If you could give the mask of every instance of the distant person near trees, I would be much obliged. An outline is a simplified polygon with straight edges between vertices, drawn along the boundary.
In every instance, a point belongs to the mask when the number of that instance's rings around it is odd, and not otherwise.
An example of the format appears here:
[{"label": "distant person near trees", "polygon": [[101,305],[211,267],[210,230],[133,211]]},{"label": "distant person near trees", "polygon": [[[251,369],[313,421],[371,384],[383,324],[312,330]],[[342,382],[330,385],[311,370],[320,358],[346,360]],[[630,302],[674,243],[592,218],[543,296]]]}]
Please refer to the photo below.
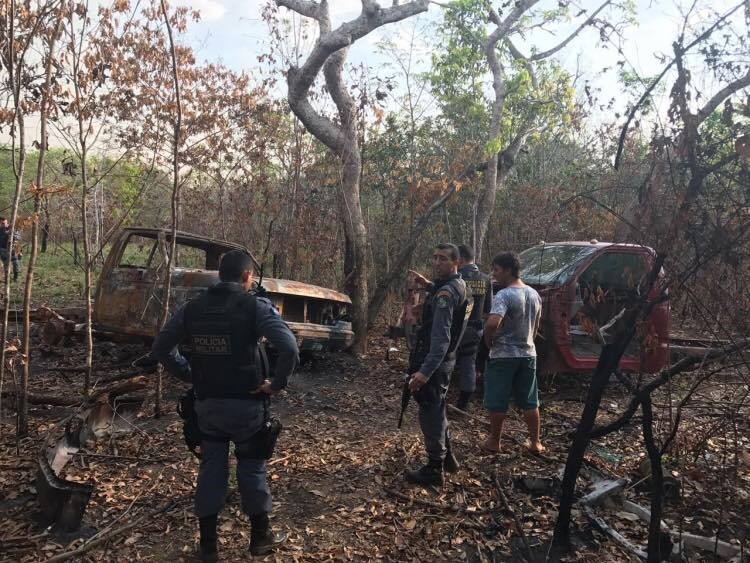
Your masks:
[{"label": "distant person near trees", "polygon": [[466,284],[468,291],[473,297],[473,307],[465,330],[457,351],[457,365],[459,373],[459,387],[460,395],[456,406],[463,411],[467,410],[470,399],[476,388],[477,372],[477,353],[482,337],[484,320],[489,312],[492,304],[492,288],[489,275],[481,272],[475,263],[473,250],[465,245],[459,245],[459,265],[458,272]]},{"label": "distant person near trees", "polygon": [[541,313],[541,299],[538,293],[520,279],[520,261],[514,253],[501,253],[494,258],[492,264],[492,278],[503,287],[495,296],[492,307],[484,328],[484,337],[490,351],[488,364],[484,376],[484,405],[490,414],[490,435],[482,445],[486,451],[499,452],[503,425],[511,397],[516,407],[522,411],[530,435],[526,446],[531,453],[541,453],[545,449],[540,440],[540,421],[537,376],[536,371],[536,352],[534,340],[539,328]]},{"label": "distant person near trees", "polygon": [[0,217],[0,260],[2,261],[4,270],[7,270],[9,261],[12,265],[13,273],[13,281],[17,282],[19,274],[21,256],[15,246],[16,242],[20,240],[20,235],[17,231],[12,233],[8,221],[6,217]]}]

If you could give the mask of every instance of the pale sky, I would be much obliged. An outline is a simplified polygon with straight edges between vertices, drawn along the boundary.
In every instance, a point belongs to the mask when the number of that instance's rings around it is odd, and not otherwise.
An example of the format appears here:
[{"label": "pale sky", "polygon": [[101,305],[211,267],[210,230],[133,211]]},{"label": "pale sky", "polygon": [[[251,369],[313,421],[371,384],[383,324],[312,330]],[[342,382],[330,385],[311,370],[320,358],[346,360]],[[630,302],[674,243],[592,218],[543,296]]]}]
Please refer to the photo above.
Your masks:
[{"label": "pale sky", "polygon": [[[266,0],[172,0],[200,10],[203,15],[202,21],[192,25],[189,31],[189,41],[199,60],[220,61],[234,70],[247,70],[256,67],[256,56],[268,50],[268,28],[261,15]],[[683,21],[683,4],[688,5],[690,0],[635,0],[637,25],[626,27],[622,46],[627,71],[635,70],[642,78],[659,74],[663,64],[659,60],[660,56],[672,57],[672,43],[680,31]],[[616,61],[621,58],[613,44],[607,49],[597,46],[598,32],[589,27],[555,57],[573,74],[580,74],[577,86],[580,92],[587,78],[594,87],[601,88],[600,104],[615,99],[613,111],[592,111],[593,122],[611,121],[614,113],[624,114],[632,95],[624,95],[617,80]],[[353,67],[363,63],[371,67],[374,74],[387,58],[377,53],[376,44],[388,36],[398,44],[406,44],[416,28],[423,33],[442,18],[442,8],[435,4],[430,4],[428,12],[379,29],[357,42],[350,50],[347,62]],[[531,34],[526,43],[517,45],[524,53],[529,53],[533,44],[540,51],[556,45],[575,28],[585,16],[567,25]],[[361,11],[361,2],[357,0],[329,0],[330,11],[334,26],[344,21],[355,18]],[[721,14],[738,3],[730,0],[697,0],[703,5]],[[663,115],[669,104],[668,94],[671,83],[668,76],[661,95],[655,100]],[[576,0],[571,5],[583,7],[590,13],[600,5],[602,0]],[[429,51],[423,51],[418,59],[417,70],[428,70],[430,61]],[[558,0],[543,0],[536,6],[540,9],[555,9]],[[279,95],[285,94],[284,79],[279,76]],[[280,14],[291,16],[290,10],[279,8]],[[390,6],[393,0],[380,0],[381,5]],[[599,17],[613,13],[608,7]],[[381,68],[381,75],[395,74]],[[741,9],[737,18],[741,25],[743,15]],[[601,73],[606,66],[613,70]],[[693,24],[700,19],[692,17]]]},{"label": "pale sky", "polygon": [[[268,50],[269,32],[261,16],[264,0],[173,0],[173,4],[189,6],[202,12],[202,21],[190,24],[186,39],[193,48],[198,61],[221,62],[232,69],[252,71],[257,67],[257,57]],[[629,70],[634,69],[643,77],[656,75],[663,66],[657,58],[661,55],[672,56],[671,44],[680,30],[682,18],[678,0],[636,0],[638,25],[625,28],[623,50]],[[613,67],[620,57],[614,48],[605,49],[597,46],[597,32],[588,28],[556,56],[570,72],[580,74],[578,85],[582,87],[585,80],[602,89],[600,100],[605,103],[610,98],[616,98],[615,111],[622,113],[630,97],[623,94],[614,72],[600,73],[603,67]],[[364,63],[372,68],[371,75],[387,60],[377,52],[376,44],[387,36],[399,43],[406,43],[414,29],[425,30],[440,19],[442,8],[432,3],[428,12],[399,23],[383,27],[357,42],[350,52],[347,62],[352,66]],[[532,34],[525,43],[516,44],[522,51],[528,53],[533,44],[540,51],[556,44],[579,24],[580,20],[575,20],[568,25]],[[357,16],[362,8],[359,0],[329,0],[334,25]],[[723,12],[737,3],[727,0],[701,0],[718,12]],[[421,52],[416,70],[428,70],[430,60],[429,52]],[[38,136],[36,120],[29,119],[27,129],[28,142]],[[579,0],[579,4],[590,12],[598,7],[601,0]],[[538,6],[543,9],[557,7],[557,0],[542,0]],[[667,90],[657,102],[663,110],[666,106],[670,81],[666,81]],[[593,118],[609,121],[613,116],[607,113]],[[279,76],[281,95],[285,89],[283,77]],[[381,5],[390,5],[392,0],[381,0]],[[279,13],[292,15],[288,10],[281,8]],[[91,0],[105,5],[107,0]],[[384,76],[394,71],[381,70]],[[8,141],[3,134],[0,141]],[[743,15],[737,14],[741,23]]]},{"label": "pale sky", "polygon": [[[261,16],[263,1],[219,0],[179,0],[184,4],[200,9],[204,19],[190,28],[190,41],[199,59],[219,61],[236,70],[252,68],[258,55],[267,49],[268,33],[266,25]],[[671,43],[678,32],[682,17],[673,1],[636,0],[639,26],[627,28],[624,51],[630,64],[643,76],[654,74],[661,68],[655,55],[671,53]],[[602,86],[608,97],[617,95],[619,91],[614,75],[601,79],[594,75],[604,66],[613,66],[618,56],[613,47],[607,50],[593,47],[597,39],[594,30],[587,30],[557,56],[571,72],[584,71],[584,75]],[[383,58],[374,53],[376,43],[386,37],[409,36],[413,27],[424,28],[441,17],[441,7],[431,4],[428,12],[399,23],[380,28],[354,45],[347,60],[353,66],[363,62],[376,66]],[[334,25],[357,16],[362,8],[359,0],[329,0]],[[526,46],[525,53],[532,44],[543,50],[557,43],[576,26],[572,23],[567,27],[558,27],[558,36],[545,32],[535,33]],[[581,5],[590,11],[599,6],[599,1],[581,0]],[[723,10],[722,5],[729,7],[730,1],[718,0],[711,3],[718,10]],[[540,7],[556,8],[557,0],[542,0]],[[423,58],[425,71],[429,62],[429,55]],[[390,5],[390,0],[381,0],[382,6]],[[281,8],[281,13],[290,14],[288,10]]]}]

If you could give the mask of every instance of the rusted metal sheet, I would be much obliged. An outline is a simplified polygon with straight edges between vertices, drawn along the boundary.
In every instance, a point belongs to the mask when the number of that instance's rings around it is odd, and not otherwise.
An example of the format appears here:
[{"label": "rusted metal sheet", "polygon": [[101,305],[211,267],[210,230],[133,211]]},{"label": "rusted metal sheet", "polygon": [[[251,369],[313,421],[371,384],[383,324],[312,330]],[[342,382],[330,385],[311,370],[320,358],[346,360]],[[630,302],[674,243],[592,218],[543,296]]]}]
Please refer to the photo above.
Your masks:
[{"label": "rusted metal sheet", "polygon": [[291,280],[268,278],[264,277],[262,282],[269,294],[292,294],[300,296],[318,298],[342,303],[351,304],[350,298],[344,294],[334,290]]},{"label": "rusted metal sheet", "polygon": [[[69,481],[61,477],[57,474],[69,459],[71,454],[80,448],[80,432],[82,428],[82,420],[72,415],[49,433],[37,457],[37,471],[35,482],[38,500],[45,523],[53,525],[60,531],[68,533],[78,530],[94,488],[94,481],[84,482]],[[52,441],[55,432],[63,423],[65,427],[65,436],[52,447]]]},{"label": "rusted metal sheet", "polygon": [[[163,287],[166,268],[163,257],[170,235],[168,230],[129,228],[119,233],[105,262],[95,294],[94,319],[96,328],[147,338],[153,337],[163,304]],[[343,350],[350,346],[354,337],[348,317],[351,301],[348,296],[334,290],[296,281],[263,277],[263,285],[272,301],[297,337],[302,350]],[[188,255],[194,248],[203,252],[189,268],[180,264],[172,270],[172,289],[170,295],[170,309],[174,309],[219,281],[217,272],[220,256],[227,251],[237,249],[248,250],[239,245],[182,232],[177,235],[177,245]]]}]

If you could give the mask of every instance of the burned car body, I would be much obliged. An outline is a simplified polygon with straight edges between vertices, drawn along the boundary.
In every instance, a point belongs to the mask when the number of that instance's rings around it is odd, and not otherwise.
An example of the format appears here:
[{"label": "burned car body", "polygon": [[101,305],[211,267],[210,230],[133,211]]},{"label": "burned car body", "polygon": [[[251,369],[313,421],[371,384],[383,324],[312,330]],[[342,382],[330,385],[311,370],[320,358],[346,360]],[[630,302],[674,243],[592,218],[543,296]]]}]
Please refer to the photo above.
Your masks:
[{"label": "burned car body", "polygon": [[[165,229],[127,228],[116,235],[104,264],[96,290],[93,317],[95,327],[102,330],[139,337],[151,338],[155,335],[163,301],[163,289],[166,271],[166,258],[171,239],[171,232]],[[270,299],[296,336],[301,352],[334,351],[346,350],[351,344],[354,336],[348,318],[351,302],[348,296],[333,290],[295,281],[263,277],[262,284]],[[218,267],[221,254],[234,249],[248,250],[239,245],[178,231],[176,239],[176,251],[169,305],[171,310],[197,295],[206,288],[218,282]],[[253,257],[256,266],[255,279],[259,277],[259,266]]]},{"label": "burned car body", "polygon": [[[640,245],[608,243],[593,241],[543,243],[528,249],[520,254],[522,268],[521,279],[539,291],[543,301],[540,336],[537,340],[540,373],[576,372],[589,373],[595,368],[603,345],[610,340],[618,329],[619,314],[627,303],[636,298],[654,264],[655,254],[652,249]],[[637,331],[620,363],[620,368],[626,371],[653,373],[663,368],[667,360],[670,311],[668,301],[656,305]],[[653,287],[651,297],[656,297],[659,288]]]}]

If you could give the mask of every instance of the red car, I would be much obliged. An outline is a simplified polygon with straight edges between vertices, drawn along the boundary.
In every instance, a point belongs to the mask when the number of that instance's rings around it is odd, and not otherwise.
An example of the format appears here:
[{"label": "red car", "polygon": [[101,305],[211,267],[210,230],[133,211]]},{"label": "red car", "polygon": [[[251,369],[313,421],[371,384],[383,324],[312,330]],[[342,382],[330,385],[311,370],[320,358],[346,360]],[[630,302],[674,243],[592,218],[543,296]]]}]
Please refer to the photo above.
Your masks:
[{"label": "red car", "polygon": [[[603,345],[611,336],[613,327],[625,303],[637,295],[640,285],[653,266],[655,253],[651,248],[632,244],[593,242],[567,242],[541,243],[520,253],[523,281],[538,290],[543,300],[542,322],[537,342],[540,375],[567,372],[590,373],[595,368]],[[667,301],[657,305],[637,332],[621,361],[620,368],[626,371],[653,373],[662,369],[667,361],[670,309]],[[650,297],[655,297],[658,291],[655,286]]]}]

